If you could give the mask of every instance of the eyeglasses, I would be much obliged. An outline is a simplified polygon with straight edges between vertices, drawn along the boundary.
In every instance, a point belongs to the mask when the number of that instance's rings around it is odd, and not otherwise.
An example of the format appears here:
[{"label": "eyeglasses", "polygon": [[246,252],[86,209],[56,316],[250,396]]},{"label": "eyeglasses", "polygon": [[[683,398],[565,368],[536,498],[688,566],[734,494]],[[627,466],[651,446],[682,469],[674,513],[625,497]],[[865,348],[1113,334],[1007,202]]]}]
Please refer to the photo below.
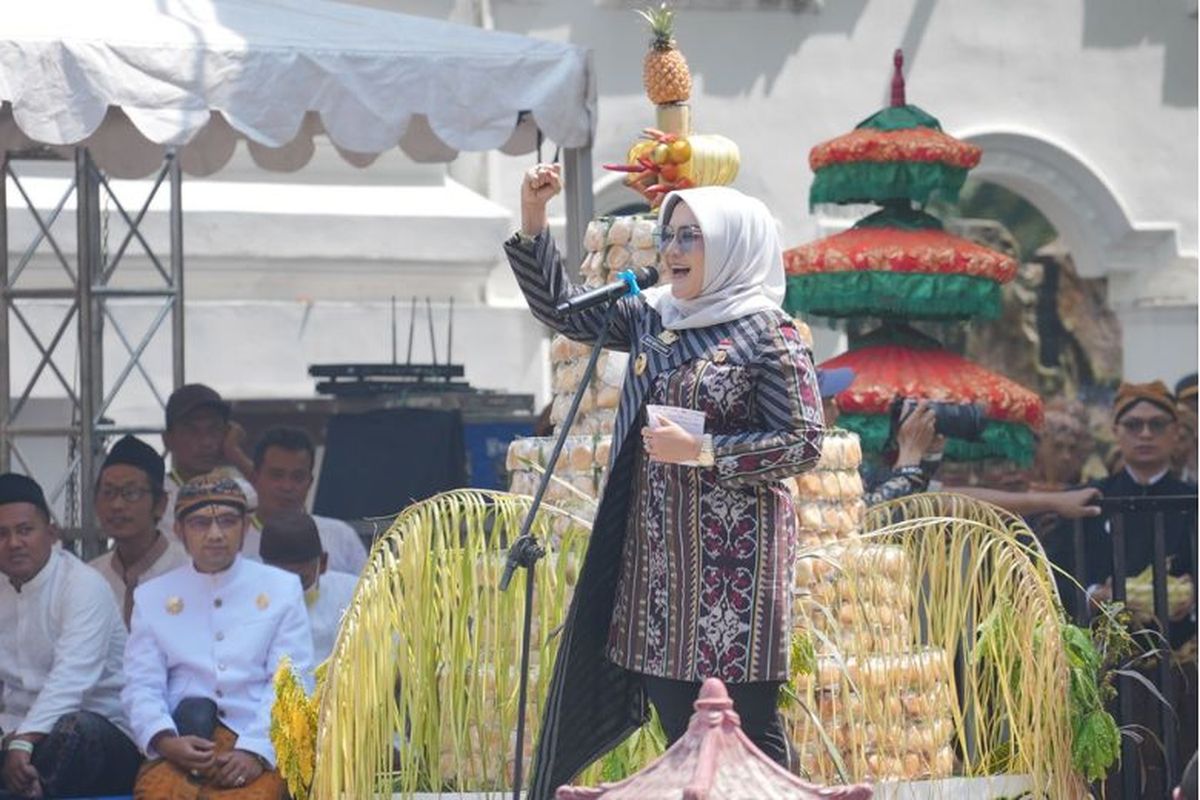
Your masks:
[{"label": "eyeglasses", "polygon": [[152,492],[150,488],[131,486],[122,487],[102,486],[98,493],[99,498],[105,501],[111,502],[119,497],[127,503],[136,503],[144,497]]},{"label": "eyeglasses", "polygon": [[686,225],[676,228],[669,225],[659,225],[653,232],[653,240],[657,249],[661,253],[668,249],[672,241],[676,242],[681,252],[687,253],[703,243],[702,231],[698,225]]},{"label": "eyeglasses", "polygon": [[195,515],[187,517],[183,523],[186,530],[191,533],[203,533],[208,531],[214,523],[223,531],[233,530],[241,524],[243,520],[242,516],[234,513],[227,513],[214,516],[210,515]]},{"label": "eyeglasses", "polygon": [[1150,419],[1132,418],[1122,419],[1119,424],[1125,431],[1133,435],[1138,435],[1148,428],[1150,433],[1155,436],[1163,434],[1169,427],[1172,423],[1172,420],[1159,417]]}]

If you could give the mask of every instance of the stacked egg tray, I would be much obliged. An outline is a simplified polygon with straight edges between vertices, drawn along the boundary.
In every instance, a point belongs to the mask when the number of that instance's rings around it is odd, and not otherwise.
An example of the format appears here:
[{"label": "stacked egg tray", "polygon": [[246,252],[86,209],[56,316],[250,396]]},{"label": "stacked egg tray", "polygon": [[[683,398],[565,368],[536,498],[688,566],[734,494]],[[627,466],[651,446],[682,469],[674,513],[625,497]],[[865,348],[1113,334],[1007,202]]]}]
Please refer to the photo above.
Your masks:
[{"label": "stacked egg tray", "polygon": [[794,624],[822,641],[834,646],[842,653],[867,654],[904,653],[913,647],[913,599],[909,584],[908,563],[903,549],[893,545],[877,545],[852,540],[822,548],[810,555],[801,555],[795,562],[792,601]]},{"label": "stacked egg tray", "polygon": [[[593,518],[597,501],[603,488],[605,472],[611,446],[611,435],[568,435],[547,489],[544,502],[589,521]],[[534,496],[556,440],[551,437],[528,437],[511,441],[507,452],[506,463],[512,493]]]},{"label": "stacked egg tray", "polygon": [[654,215],[633,215],[635,216],[600,217],[591,221],[586,229],[583,243],[586,255],[580,266],[580,271],[585,283],[591,286],[599,286],[614,280],[616,273],[626,270],[657,266],[658,255],[653,234],[658,221]]},{"label": "stacked egg tray", "polygon": [[[589,435],[612,434],[616,413],[629,355],[620,351],[604,350],[599,357],[593,378],[581,399],[579,409],[571,430],[573,434]],[[584,375],[591,350],[591,346],[557,335],[551,341],[552,387],[553,395],[550,420],[557,426],[564,421],[576,391]]]},{"label": "stacked egg tray", "polygon": [[[862,536],[863,488],[858,469],[863,455],[857,435],[834,428],[825,434],[821,459],[813,470],[794,479],[799,545],[794,566],[792,599],[793,621],[798,634],[808,635],[817,656],[816,675],[798,676],[795,687],[803,703],[785,709],[785,718],[798,748],[801,770],[819,782],[841,782],[830,748],[835,747],[852,780],[913,779],[950,776],[954,766],[949,664],[944,651],[920,647],[913,622],[915,612],[910,561],[901,546],[875,543]],[[818,730],[805,707],[813,711],[822,728]]]},{"label": "stacked egg tray", "polygon": [[[951,666],[944,651],[930,648],[901,654],[818,658],[816,675],[800,677],[796,690],[815,715],[854,780],[909,780],[949,777],[954,767]],[[825,780],[836,780],[838,772],[828,749],[807,713],[790,715],[794,740],[798,743],[798,761],[804,773]]]},{"label": "stacked egg tray", "polygon": [[827,431],[823,442],[821,458],[814,469],[798,476],[794,480],[798,543],[801,551],[850,539],[860,532],[864,508],[862,500],[863,486],[858,468],[862,457],[858,436],[846,431],[834,429]]},{"label": "stacked egg tray", "polygon": [[[659,260],[653,234],[657,222],[653,215],[639,216],[601,217],[589,222],[583,242],[586,254],[580,266],[580,274],[586,287],[595,288],[616,280],[617,273],[630,269],[656,266]],[[590,434],[611,434],[628,361],[626,353],[606,349],[601,356],[588,391],[583,397],[571,433]],[[553,396],[550,420],[557,426],[564,420],[575,392],[583,377],[591,349],[590,345],[572,341],[560,335],[554,337],[551,344],[552,382]]]}]

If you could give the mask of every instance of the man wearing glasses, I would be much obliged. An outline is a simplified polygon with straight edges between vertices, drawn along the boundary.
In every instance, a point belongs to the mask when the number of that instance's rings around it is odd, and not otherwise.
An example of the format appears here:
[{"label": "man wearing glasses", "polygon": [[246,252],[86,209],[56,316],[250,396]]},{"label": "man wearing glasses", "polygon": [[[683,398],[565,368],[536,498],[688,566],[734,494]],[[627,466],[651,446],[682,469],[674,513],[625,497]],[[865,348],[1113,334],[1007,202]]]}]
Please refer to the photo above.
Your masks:
[{"label": "man wearing glasses", "polygon": [[95,507],[102,534],[114,541],[114,549],[89,562],[107,581],[113,592],[127,628],[130,622],[136,586],[188,563],[188,556],[181,543],[173,536],[163,535],[158,526],[168,500],[164,487],[165,467],[163,459],[153,448],[131,435],[126,435],[113,446],[103,464],[96,487]]},{"label": "man wearing glasses", "polygon": [[[1174,656],[1163,652],[1157,657],[1170,657],[1179,667],[1171,671],[1179,701],[1171,712],[1163,709],[1157,698],[1141,686],[1134,686],[1134,719],[1122,721],[1158,731],[1159,716],[1178,730],[1177,764],[1196,749],[1195,578],[1191,541],[1196,536],[1195,517],[1164,513],[1166,568],[1170,577],[1190,576],[1192,590],[1190,602],[1172,603],[1168,620],[1153,620],[1153,609],[1131,593],[1126,602],[1138,621],[1133,626],[1159,628],[1166,636],[1167,644],[1157,639],[1148,643],[1154,647],[1174,651]],[[1142,497],[1196,495],[1196,486],[1174,478],[1169,471],[1178,434],[1176,400],[1161,381],[1143,384],[1121,384],[1113,405],[1114,435],[1124,466],[1110,477],[1092,484],[1106,497]],[[1111,522],[1106,515],[1085,521],[1086,575],[1079,577],[1094,601],[1108,601],[1112,598],[1113,551]],[[1125,566],[1127,579],[1138,575],[1153,564],[1154,532],[1152,517],[1138,514],[1125,516]],[[1141,743],[1143,797],[1163,797],[1169,790],[1152,736]],[[1157,684],[1156,659],[1138,661],[1150,681]]]},{"label": "man wearing glasses", "polygon": [[[1177,413],[1175,399],[1161,381],[1143,384],[1122,383],[1119,388],[1113,405],[1113,430],[1123,467],[1107,479],[1091,483],[1106,497],[1175,496],[1196,494],[1196,486],[1170,476],[1171,459],[1177,438]],[[1088,593],[1096,600],[1111,600],[1111,580],[1113,565],[1110,521],[1102,515],[1087,523],[1087,579],[1091,586]],[[1166,545],[1171,575],[1194,574],[1188,539],[1196,532],[1184,530],[1180,518],[1166,514]],[[1145,569],[1153,560],[1153,530],[1130,529],[1126,533],[1126,573],[1130,578]],[[1194,620],[1189,627],[1193,636],[1195,631]]]},{"label": "man wearing glasses", "polygon": [[136,799],[193,796],[197,788],[226,790],[221,797],[282,798],[285,786],[274,767],[275,753],[269,737],[273,674],[283,657],[289,657],[300,675],[307,676],[311,667],[312,642],[301,586],[292,575],[239,556],[247,525],[247,499],[238,481],[217,476],[202,476],[186,482],[177,494],[175,530],[190,556],[190,563],[137,588],[125,661],[126,684],[121,696],[137,743],[150,759],[139,773],[134,794]]}]

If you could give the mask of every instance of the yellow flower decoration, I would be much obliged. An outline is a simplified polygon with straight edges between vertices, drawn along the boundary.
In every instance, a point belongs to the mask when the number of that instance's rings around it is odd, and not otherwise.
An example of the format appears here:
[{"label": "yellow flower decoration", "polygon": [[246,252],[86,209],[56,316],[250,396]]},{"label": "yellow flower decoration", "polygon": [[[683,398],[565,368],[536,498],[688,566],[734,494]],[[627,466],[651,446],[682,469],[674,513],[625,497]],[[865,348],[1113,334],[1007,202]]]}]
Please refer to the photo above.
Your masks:
[{"label": "yellow flower decoration", "polygon": [[315,749],[317,730],[317,701],[308,695],[289,658],[285,656],[280,662],[273,681],[276,698],[271,711],[270,737],[276,751],[277,766],[294,800],[309,799],[315,765]]}]

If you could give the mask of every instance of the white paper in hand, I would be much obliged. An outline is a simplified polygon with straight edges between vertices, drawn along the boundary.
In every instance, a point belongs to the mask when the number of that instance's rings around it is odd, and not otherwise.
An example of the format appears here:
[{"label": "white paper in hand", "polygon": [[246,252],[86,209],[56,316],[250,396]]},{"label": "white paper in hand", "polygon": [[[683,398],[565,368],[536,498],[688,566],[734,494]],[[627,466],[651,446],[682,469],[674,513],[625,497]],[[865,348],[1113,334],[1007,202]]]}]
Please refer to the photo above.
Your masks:
[{"label": "white paper in hand", "polygon": [[678,425],[691,435],[702,436],[705,431],[706,418],[704,412],[680,407],[649,404],[646,406],[648,423],[651,428],[658,427],[662,424],[657,420],[666,419]]}]

